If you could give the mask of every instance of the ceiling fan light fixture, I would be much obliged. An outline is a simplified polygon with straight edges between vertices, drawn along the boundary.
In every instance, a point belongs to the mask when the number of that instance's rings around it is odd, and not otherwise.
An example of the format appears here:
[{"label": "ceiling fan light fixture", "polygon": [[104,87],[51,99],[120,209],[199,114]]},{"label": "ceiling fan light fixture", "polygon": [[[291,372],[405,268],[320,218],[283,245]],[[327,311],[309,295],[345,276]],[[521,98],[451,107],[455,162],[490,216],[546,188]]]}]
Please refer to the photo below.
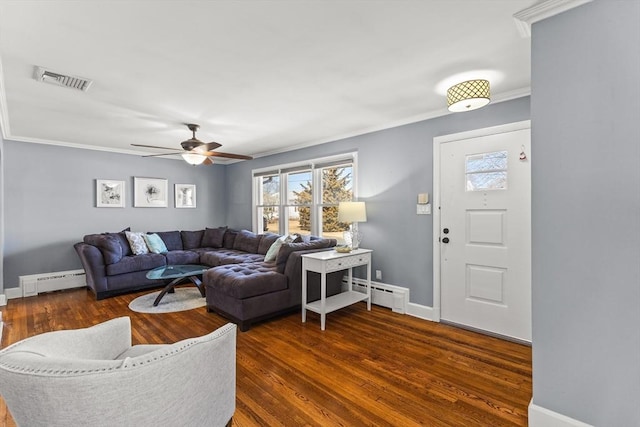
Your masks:
[{"label": "ceiling fan light fixture", "polygon": [[207,158],[207,156],[191,153],[183,153],[181,155],[186,162],[192,165],[199,165],[203,163]]},{"label": "ceiling fan light fixture", "polygon": [[452,112],[458,112],[469,111],[480,108],[486,105],[490,102],[490,85],[488,80],[479,79],[465,81],[450,87],[447,92],[447,96],[448,110]]}]

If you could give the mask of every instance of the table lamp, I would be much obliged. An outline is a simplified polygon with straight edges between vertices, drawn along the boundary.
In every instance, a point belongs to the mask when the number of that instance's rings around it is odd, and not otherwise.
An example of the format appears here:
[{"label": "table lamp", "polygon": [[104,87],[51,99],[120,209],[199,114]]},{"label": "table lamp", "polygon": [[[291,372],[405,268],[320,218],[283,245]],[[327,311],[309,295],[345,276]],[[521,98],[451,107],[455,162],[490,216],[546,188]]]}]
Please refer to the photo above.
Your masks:
[{"label": "table lamp", "polygon": [[345,233],[345,242],[350,245],[352,249],[358,249],[360,242],[362,239],[362,234],[358,232],[358,222],[367,222],[366,211],[366,207],[364,202],[340,202],[338,209],[338,222],[350,223],[350,230]]}]

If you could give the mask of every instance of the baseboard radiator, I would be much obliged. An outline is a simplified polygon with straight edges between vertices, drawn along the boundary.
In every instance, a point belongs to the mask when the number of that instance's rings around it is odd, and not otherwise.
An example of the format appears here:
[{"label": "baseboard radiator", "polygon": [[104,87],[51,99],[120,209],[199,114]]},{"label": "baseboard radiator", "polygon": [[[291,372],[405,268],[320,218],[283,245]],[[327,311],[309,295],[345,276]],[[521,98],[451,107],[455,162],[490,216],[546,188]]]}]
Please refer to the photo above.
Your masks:
[{"label": "baseboard radiator", "polygon": [[84,270],[72,270],[68,271],[19,276],[19,284],[22,291],[22,297],[34,296],[40,293],[82,287],[86,286],[86,274]]},{"label": "baseboard radiator", "polygon": [[[409,300],[409,289],[392,285],[371,281],[371,287],[372,303],[383,307],[390,308],[394,312],[402,314],[406,314]],[[358,278],[353,278],[353,290],[359,292],[366,293],[366,280]],[[343,287],[347,288],[348,282],[348,276],[343,277]]]}]

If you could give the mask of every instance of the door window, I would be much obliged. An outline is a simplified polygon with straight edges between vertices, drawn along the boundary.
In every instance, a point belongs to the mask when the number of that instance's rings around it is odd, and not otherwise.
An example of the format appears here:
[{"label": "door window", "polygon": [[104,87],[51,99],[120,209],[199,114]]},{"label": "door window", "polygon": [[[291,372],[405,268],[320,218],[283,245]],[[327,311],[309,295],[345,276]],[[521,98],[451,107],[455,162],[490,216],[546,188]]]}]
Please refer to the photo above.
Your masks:
[{"label": "door window", "polygon": [[507,188],[507,169],[508,151],[493,152],[469,155],[466,156],[466,191],[500,190]]}]

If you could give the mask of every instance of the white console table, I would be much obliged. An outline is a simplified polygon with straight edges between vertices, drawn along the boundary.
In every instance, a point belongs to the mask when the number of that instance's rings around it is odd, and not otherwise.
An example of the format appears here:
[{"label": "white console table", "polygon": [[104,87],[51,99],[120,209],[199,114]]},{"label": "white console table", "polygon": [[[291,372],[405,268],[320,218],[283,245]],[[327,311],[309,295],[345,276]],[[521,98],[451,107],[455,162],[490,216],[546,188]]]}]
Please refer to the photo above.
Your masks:
[{"label": "white console table", "polygon": [[[372,250],[366,249],[357,249],[347,253],[339,253],[335,251],[325,251],[306,254],[302,255],[302,323],[306,322],[306,309],[321,314],[321,330],[325,330],[326,314],[348,306],[361,301],[367,300],[367,310],[371,311],[371,256]],[[348,291],[328,297],[326,295],[326,273],[348,269]],[[307,304],[307,271],[319,272],[321,276],[321,299]],[[352,279],[353,267],[367,265],[366,293],[359,292],[353,290]]]}]

